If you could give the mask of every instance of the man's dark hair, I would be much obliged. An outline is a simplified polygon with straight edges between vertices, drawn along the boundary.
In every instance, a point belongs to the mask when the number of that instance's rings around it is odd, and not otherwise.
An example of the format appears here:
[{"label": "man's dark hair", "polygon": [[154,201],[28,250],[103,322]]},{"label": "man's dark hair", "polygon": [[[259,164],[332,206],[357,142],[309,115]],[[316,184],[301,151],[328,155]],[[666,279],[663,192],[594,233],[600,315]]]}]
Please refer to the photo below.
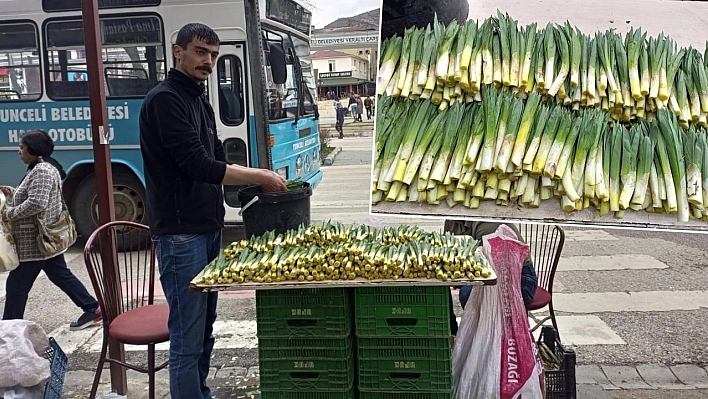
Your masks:
[{"label": "man's dark hair", "polygon": [[50,157],[54,149],[54,143],[48,133],[42,130],[33,130],[25,132],[21,137],[20,140],[31,156],[40,156],[44,158]]},{"label": "man's dark hair", "polygon": [[189,43],[190,43],[195,39],[204,41],[207,45],[219,45],[220,39],[214,30],[204,24],[198,23],[190,23],[183,26],[179,31],[176,40],[176,45],[180,46],[181,48],[186,49]]}]

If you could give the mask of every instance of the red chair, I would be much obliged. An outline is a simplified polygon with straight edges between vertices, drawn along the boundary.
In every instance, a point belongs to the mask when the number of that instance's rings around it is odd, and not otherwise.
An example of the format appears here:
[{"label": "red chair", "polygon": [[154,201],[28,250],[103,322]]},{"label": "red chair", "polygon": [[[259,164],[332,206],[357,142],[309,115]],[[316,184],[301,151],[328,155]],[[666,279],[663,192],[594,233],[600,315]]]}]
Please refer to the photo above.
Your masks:
[{"label": "red chair", "polygon": [[538,310],[548,306],[550,315],[539,320],[532,316],[536,325],[531,329],[532,333],[545,322],[550,319],[559,337],[560,337],[553,306],[553,282],[564,244],[565,238],[564,230],[558,225],[519,224],[519,230],[525,242],[529,245],[530,253],[538,279],[538,284],[533,301],[526,306],[527,312]]},{"label": "red chair", "polygon": [[[154,304],[155,264],[155,250],[147,226],[127,221],[117,221],[100,226],[89,238],[84,249],[84,258],[103,317],[103,341],[100,356],[91,391],[90,398],[94,399],[105,362],[111,362],[141,373],[147,373],[149,380],[149,399],[155,398],[155,373],[167,366],[168,361],[156,367],[155,362],[155,344],[169,341],[168,322],[169,307],[165,304]],[[113,338],[122,344],[137,345],[147,345],[147,368],[107,357],[108,338]],[[103,266],[101,251],[103,244],[107,245],[112,240],[116,248],[128,248],[132,250],[123,252],[114,252],[115,278],[108,276]]]}]

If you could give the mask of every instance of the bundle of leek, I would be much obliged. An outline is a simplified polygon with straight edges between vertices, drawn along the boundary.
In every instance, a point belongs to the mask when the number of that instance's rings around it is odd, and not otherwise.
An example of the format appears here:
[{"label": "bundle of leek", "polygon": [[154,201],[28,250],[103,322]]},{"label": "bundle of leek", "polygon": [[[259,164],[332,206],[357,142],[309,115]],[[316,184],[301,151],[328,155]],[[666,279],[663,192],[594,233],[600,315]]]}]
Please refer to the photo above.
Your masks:
[{"label": "bundle of leek", "polygon": [[669,108],[678,116],[680,124],[686,128],[692,124],[708,127],[708,59],[695,48],[677,49],[676,43],[667,36],[650,37],[640,28],[631,30],[623,36],[611,30],[587,35],[567,22],[562,25],[551,23],[540,29],[534,24],[523,26],[507,14],[499,13],[482,21],[451,22],[447,27],[437,20],[424,28],[408,28],[402,37],[395,36],[383,42],[377,93],[412,99],[428,99],[438,106],[439,113],[456,102],[481,102],[484,86],[509,88],[523,100],[536,91],[547,101],[554,101],[573,110],[584,108],[597,108],[609,113],[613,120],[624,122],[655,118],[658,110]]},{"label": "bundle of leek", "polygon": [[658,119],[627,125],[609,121],[609,114],[599,109],[571,111],[557,104],[535,103],[536,92],[524,103],[511,89],[483,89],[482,103],[463,104],[456,102],[442,112],[436,112],[434,104],[425,100],[392,99],[384,101],[386,115],[376,129],[386,129],[385,140],[376,140],[374,171],[373,202],[423,202],[437,206],[444,200],[450,208],[459,205],[477,209],[482,201],[493,201],[499,205],[539,206],[541,201],[556,200],[564,211],[573,212],[594,206],[602,216],[611,213],[619,219],[627,210],[660,213],[676,213],[678,221],[686,221],[690,218],[708,220],[705,204],[708,199],[708,161],[707,130],[692,125],[685,132],[674,113],[667,109],[657,111]]}]

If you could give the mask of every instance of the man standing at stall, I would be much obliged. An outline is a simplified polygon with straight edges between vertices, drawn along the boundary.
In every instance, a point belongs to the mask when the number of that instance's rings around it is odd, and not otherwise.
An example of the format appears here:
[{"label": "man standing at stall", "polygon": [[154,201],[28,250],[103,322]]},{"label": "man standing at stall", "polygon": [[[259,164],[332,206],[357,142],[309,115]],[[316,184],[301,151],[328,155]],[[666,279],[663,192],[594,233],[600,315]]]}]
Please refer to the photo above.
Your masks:
[{"label": "man standing at stall", "polygon": [[202,24],[190,23],[180,29],[172,50],[176,65],[164,81],[148,93],[140,113],[140,143],[144,164],[147,200],[147,218],[157,253],[161,282],[170,310],[168,324],[170,336],[169,372],[171,398],[176,399],[211,398],[211,392],[206,383],[214,340],[212,335],[218,297],[216,292],[202,293],[189,291],[190,281],[210,262],[217,257],[221,247],[221,231],[224,226],[225,211],[222,185],[259,184],[265,192],[285,191],[284,179],[272,171],[227,164],[223,146],[216,134],[215,113],[205,97],[204,83],[211,73],[219,52],[219,38],[212,29]]}]

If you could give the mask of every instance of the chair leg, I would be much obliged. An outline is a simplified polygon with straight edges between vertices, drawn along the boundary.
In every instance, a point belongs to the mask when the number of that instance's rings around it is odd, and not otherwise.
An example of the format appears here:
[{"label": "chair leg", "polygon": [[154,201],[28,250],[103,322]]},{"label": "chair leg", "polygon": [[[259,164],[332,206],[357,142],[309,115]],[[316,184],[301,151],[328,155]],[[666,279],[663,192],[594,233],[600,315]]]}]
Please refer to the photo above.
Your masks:
[{"label": "chair leg", "polygon": [[155,348],[155,344],[148,344],[148,367],[149,389],[149,399],[154,399],[155,397]]},{"label": "chair leg", "polygon": [[552,324],[556,331],[556,336],[559,341],[560,341],[560,334],[556,320],[556,319],[553,306],[553,302],[551,301],[548,306],[549,306],[549,311]]},{"label": "chair leg", "polygon": [[104,336],[97,369],[94,378],[90,394],[89,399],[95,399],[97,392],[98,385],[100,381],[100,379],[105,362],[108,343],[108,338],[104,332]]}]

